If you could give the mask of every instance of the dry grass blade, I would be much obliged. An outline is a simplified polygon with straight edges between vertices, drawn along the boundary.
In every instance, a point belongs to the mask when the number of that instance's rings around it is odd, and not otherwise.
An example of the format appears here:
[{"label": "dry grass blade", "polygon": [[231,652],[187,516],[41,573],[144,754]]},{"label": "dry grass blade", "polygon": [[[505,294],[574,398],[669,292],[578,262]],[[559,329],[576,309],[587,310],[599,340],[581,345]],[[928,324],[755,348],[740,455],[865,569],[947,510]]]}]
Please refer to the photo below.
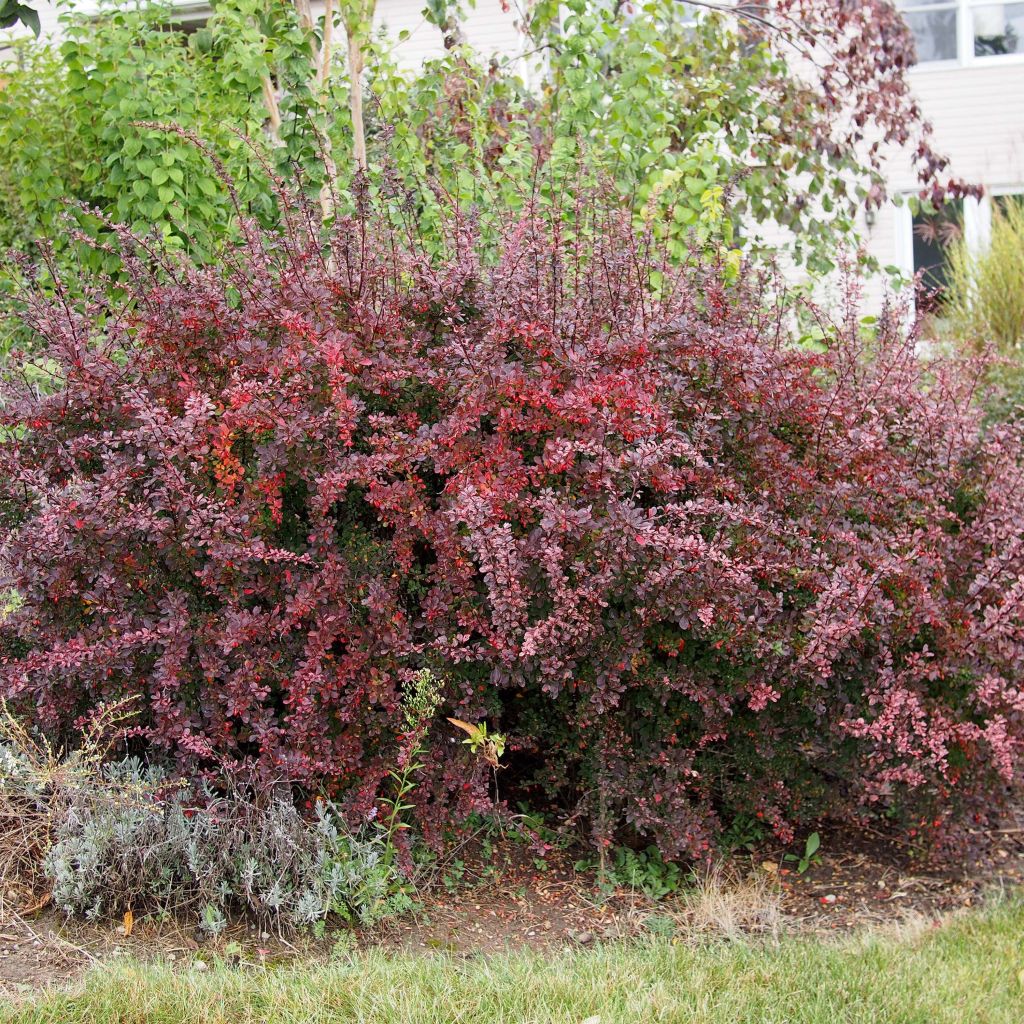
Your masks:
[{"label": "dry grass blade", "polygon": [[953,245],[949,255],[949,284],[946,311],[952,331],[958,339],[973,345],[993,344],[1000,355],[1018,360],[1024,345],[1024,203],[1010,199],[1005,206],[994,211],[990,243],[985,251],[975,254],[963,240]]},{"label": "dry grass blade", "polygon": [[23,908],[40,899],[45,891],[41,865],[51,842],[52,832],[51,808],[46,797],[47,784],[57,773],[57,758],[45,739],[36,740],[9,711],[5,704],[0,704],[0,838],[0,921],[10,920],[16,908]]},{"label": "dry grass blade", "polygon": [[84,731],[81,746],[72,752],[55,749],[44,736],[36,736],[10,710],[5,702],[0,699],[0,921],[7,921],[17,909],[23,914],[36,912],[50,901],[43,872],[43,862],[52,844],[55,825],[71,794],[85,790],[98,779],[104,761],[121,734],[120,725],[134,714],[133,697],[98,710]]},{"label": "dry grass blade", "polygon": [[718,936],[738,941],[751,933],[777,937],[781,929],[782,913],[782,894],[776,882],[761,872],[743,876],[735,870],[718,863],[696,877],[693,885],[684,891],[675,915],[680,931],[695,937]]}]

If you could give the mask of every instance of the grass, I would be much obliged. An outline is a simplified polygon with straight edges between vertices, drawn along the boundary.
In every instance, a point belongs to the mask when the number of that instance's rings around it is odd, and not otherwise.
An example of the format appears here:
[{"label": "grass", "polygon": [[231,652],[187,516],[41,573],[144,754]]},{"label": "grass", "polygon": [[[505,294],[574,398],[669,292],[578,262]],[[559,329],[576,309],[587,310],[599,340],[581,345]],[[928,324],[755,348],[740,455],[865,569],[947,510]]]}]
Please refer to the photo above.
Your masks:
[{"label": "grass", "polygon": [[234,969],[218,965],[206,972],[133,962],[92,970],[80,992],[46,994],[22,1005],[0,1004],[0,1020],[8,1024],[114,1024],[325,1024],[344,1021],[365,1024],[630,1024],[657,1022],[746,1024],[1021,1024],[1024,1012],[1024,903],[1015,901],[935,927],[827,941],[806,937],[770,944],[716,943],[693,947],[661,940],[547,954],[522,951],[470,958],[380,952],[354,953],[322,964]]}]

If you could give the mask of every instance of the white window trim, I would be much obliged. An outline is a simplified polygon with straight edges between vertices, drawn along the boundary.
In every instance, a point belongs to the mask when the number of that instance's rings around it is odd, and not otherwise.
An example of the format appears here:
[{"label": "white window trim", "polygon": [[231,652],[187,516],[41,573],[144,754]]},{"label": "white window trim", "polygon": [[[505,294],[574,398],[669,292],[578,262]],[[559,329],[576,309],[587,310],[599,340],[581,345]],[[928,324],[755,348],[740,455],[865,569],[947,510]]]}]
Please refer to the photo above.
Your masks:
[{"label": "white window trim", "polygon": [[[962,207],[964,239],[972,252],[981,251],[987,244],[990,236],[991,214],[990,196],[987,192],[980,200],[969,196],[962,199]],[[894,264],[909,278],[915,274],[913,251],[913,216],[909,200],[916,197],[917,193],[910,192],[902,194],[903,203],[896,207],[896,220]]]},{"label": "white window trim", "polygon": [[[972,23],[971,7],[990,6],[994,0],[955,0],[957,19],[957,57],[950,59],[921,62],[914,65],[910,70],[913,75],[952,70],[956,68],[977,68],[1010,66],[1024,64],[1024,53],[980,56],[974,54],[974,40],[970,28]],[[911,0],[905,5],[909,10],[927,10],[925,5],[919,6]]]},{"label": "white window trim", "polygon": [[913,244],[913,215],[908,201],[915,193],[904,194],[901,205],[895,207],[896,218],[894,263],[908,280],[914,276]]},{"label": "white window trim", "polygon": [[1024,184],[1009,186],[998,186],[987,190],[984,198],[986,219],[985,224],[984,245],[987,246],[991,239],[991,226],[995,199],[1004,196],[1019,196],[1024,198]]},{"label": "white window trim", "polygon": [[[980,199],[969,196],[962,198],[963,238],[972,252],[980,252],[988,245],[991,231],[991,206],[993,193],[987,191]],[[913,216],[909,201],[918,193],[903,193],[903,203],[897,208],[895,264],[910,277],[914,275],[913,254]],[[1024,185],[1020,189],[1012,188],[997,190],[995,194],[1013,194],[1024,189]]]}]

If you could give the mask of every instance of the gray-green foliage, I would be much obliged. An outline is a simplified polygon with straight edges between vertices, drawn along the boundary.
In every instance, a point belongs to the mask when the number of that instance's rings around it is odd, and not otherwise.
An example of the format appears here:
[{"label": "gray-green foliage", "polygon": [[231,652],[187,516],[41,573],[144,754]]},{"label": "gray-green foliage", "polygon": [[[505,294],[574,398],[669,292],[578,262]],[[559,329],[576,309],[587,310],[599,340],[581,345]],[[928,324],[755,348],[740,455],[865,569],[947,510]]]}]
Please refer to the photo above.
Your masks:
[{"label": "gray-green foliage", "polygon": [[71,798],[54,828],[54,841],[43,867],[51,882],[54,904],[66,913],[100,920],[132,910],[194,915],[208,932],[220,931],[231,912],[244,911],[275,927],[312,927],[332,914],[366,924],[407,907],[409,901],[397,871],[386,862],[387,839],[378,828],[355,834],[346,828],[330,805],[319,801],[312,821],[299,814],[288,792],[256,798],[242,792],[189,794],[173,786],[161,771],[130,759],[105,765],[100,779]]}]

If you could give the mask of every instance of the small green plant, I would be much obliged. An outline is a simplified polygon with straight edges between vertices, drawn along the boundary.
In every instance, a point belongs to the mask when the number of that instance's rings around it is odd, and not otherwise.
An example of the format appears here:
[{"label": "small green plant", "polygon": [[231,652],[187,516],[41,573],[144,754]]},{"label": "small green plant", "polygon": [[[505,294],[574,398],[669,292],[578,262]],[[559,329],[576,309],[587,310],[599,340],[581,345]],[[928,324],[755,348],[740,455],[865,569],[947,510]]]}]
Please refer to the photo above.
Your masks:
[{"label": "small green plant", "polygon": [[504,753],[506,745],[506,737],[499,733],[489,733],[487,723],[471,724],[455,718],[448,718],[449,722],[466,733],[468,737],[462,742],[469,746],[472,753],[483,757],[487,764],[496,770],[500,765],[500,759]]},{"label": "small green plant", "polygon": [[814,832],[807,837],[804,850],[802,855],[787,853],[783,859],[788,862],[796,862],[796,870],[798,874],[804,874],[811,866],[815,866],[821,862],[818,853],[820,846],[820,833]]},{"label": "small green plant", "polygon": [[200,926],[203,932],[212,937],[215,937],[223,932],[227,926],[227,920],[221,908],[213,904],[207,904],[204,908]]},{"label": "small green plant", "polygon": [[356,942],[352,931],[347,930],[340,930],[335,934],[330,956],[332,960],[338,960],[350,957],[356,948]]},{"label": "small green plant", "polygon": [[322,875],[328,891],[337,895],[330,903],[329,910],[350,924],[370,925],[384,919],[405,913],[414,908],[413,887],[402,875],[395,861],[394,839],[382,830],[368,830],[361,836],[335,834],[329,855],[323,860]]},{"label": "small green plant", "polygon": [[452,892],[461,887],[465,879],[466,867],[464,860],[457,858],[450,862],[442,876],[442,883],[447,892]]},{"label": "small green plant", "polygon": [[553,827],[545,818],[543,814],[529,809],[527,804],[520,802],[518,806],[519,813],[512,818],[513,827],[508,834],[517,842],[528,845],[542,856],[553,850],[567,850],[574,842],[573,834],[570,829]]},{"label": "small green plant", "polygon": [[766,838],[767,832],[761,821],[755,817],[745,814],[738,814],[723,833],[720,841],[722,849],[727,852],[734,852],[741,849],[751,853]]},{"label": "small green plant", "polygon": [[667,915],[656,914],[652,914],[645,917],[642,923],[645,930],[653,935],[665,938],[670,938],[674,937],[677,931],[677,923],[673,918]]},{"label": "small green plant", "polygon": [[[66,750],[52,745],[45,733],[37,732],[14,714],[0,697],[0,837],[0,917],[5,899],[16,899],[26,906],[52,887],[44,872],[44,859],[57,840],[59,830],[70,811],[84,796],[104,787],[104,763],[134,713],[135,697],[99,706],[79,735],[76,749]],[[144,787],[122,790],[121,795],[127,804],[143,794]]]},{"label": "small green plant", "polygon": [[430,670],[425,668],[417,673],[403,696],[403,713],[404,737],[396,767],[387,772],[395,784],[393,795],[381,799],[385,812],[383,824],[386,845],[385,866],[390,867],[395,864],[398,854],[397,835],[409,827],[403,815],[414,807],[408,801],[416,786],[415,776],[423,767],[424,743],[430,722],[442,700],[441,683]]},{"label": "small green plant", "polygon": [[678,865],[664,860],[656,847],[650,846],[644,850],[636,851],[627,847],[618,847],[614,850],[611,866],[605,870],[601,883],[605,888],[626,888],[636,890],[653,900],[659,900],[678,891],[683,881],[682,871]]}]

